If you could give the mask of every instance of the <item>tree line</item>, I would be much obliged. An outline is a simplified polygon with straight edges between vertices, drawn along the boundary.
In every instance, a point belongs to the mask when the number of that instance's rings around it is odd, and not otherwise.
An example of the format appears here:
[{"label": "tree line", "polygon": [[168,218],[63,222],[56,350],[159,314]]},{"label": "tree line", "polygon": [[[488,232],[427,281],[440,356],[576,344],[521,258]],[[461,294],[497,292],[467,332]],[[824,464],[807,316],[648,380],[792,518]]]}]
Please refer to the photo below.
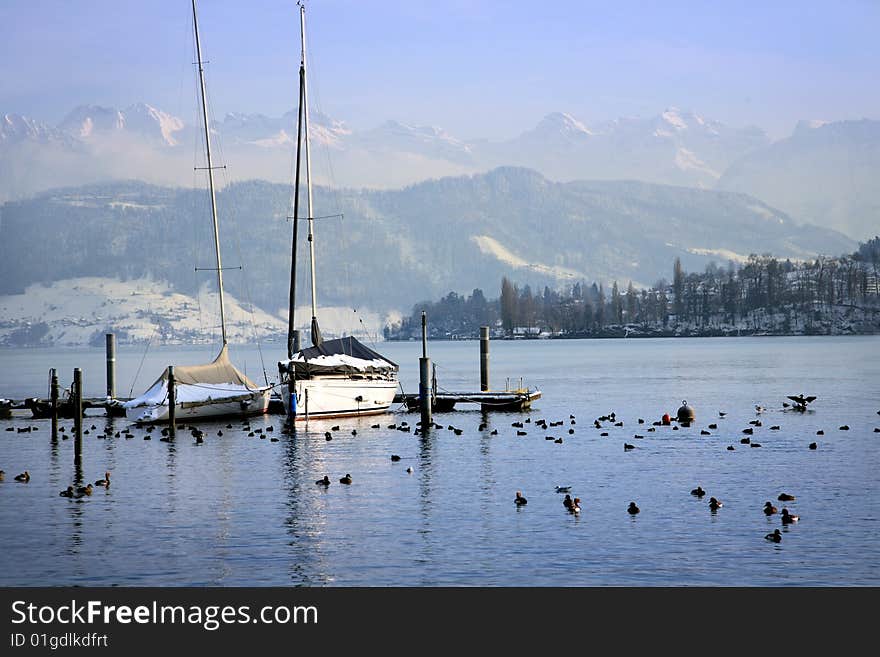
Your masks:
[{"label": "tree line", "polygon": [[498,299],[487,300],[482,290],[476,288],[468,297],[452,292],[438,301],[415,304],[411,316],[385,328],[385,339],[416,339],[420,336],[422,310],[429,316],[429,337],[437,339],[478,338],[480,326],[491,326],[495,337],[600,337],[631,336],[878,333],[880,329],[880,236],[859,245],[857,252],[835,258],[820,257],[807,261],[780,260],[770,255],[751,255],[744,263],[729,262],[725,268],[711,262],[702,272],[686,272],[677,257],[672,268],[672,282],[662,279],[649,288],[637,288],[630,280],[623,290],[616,280],[608,291],[602,283],[580,281],[558,291],[545,286],[539,293],[503,277]]}]

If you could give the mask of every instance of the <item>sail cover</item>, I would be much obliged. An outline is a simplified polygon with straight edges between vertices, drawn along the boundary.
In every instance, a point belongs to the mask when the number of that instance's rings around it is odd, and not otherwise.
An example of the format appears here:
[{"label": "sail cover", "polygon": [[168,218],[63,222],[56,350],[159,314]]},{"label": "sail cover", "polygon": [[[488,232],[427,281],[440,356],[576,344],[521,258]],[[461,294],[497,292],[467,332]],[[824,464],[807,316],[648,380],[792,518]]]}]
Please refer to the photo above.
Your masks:
[{"label": "sail cover", "polygon": [[[224,345],[216,359],[210,364],[187,366],[174,366],[175,382],[175,394],[177,403],[230,399],[246,396],[261,389],[229,361],[227,347]],[[126,408],[167,404],[168,373],[167,368],[163,373],[144,394],[123,404]]]},{"label": "sail cover", "polygon": [[296,378],[304,378],[320,374],[373,374],[388,375],[398,371],[398,365],[366,346],[351,336],[331,340],[323,341],[321,345],[304,349],[296,353],[291,360],[278,362],[281,371],[289,371],[292,364]]}]

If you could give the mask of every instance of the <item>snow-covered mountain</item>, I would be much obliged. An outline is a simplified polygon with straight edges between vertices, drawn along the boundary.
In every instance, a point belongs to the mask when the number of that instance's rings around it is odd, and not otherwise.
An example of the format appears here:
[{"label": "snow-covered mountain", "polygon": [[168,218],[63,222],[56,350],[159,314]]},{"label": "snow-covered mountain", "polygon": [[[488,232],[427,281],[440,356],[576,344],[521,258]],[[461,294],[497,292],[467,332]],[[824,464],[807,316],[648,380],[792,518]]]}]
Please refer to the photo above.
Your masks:
[{"label": "snow-covered mountain", "polygon": [[865,119],[830,123],[819,121],[800,121],[792,135],[744,157],[732,165],[718,182],[719,189],[743,192],[756,196],[805,221],[837,229],[857,239],[866,239],[880,234],[880,187],[877,182],[880,171],[880,121]]},{"label": "snow-covered mountain", "polygon": [[124,136],[146,139],[165,146],[176,146],[180,143],[178,134],[186,128],[183,120],[145,103],[137,103],[123,110],[93,105],[85,105],[75,108],[63,119],[58,128],[76,138],[87,141],[97,139]]},{"label": "snow-covered mountain", "polygon": [[[826,174],[835,180],[850,170],[858,171],[858,180],[874,181],[880,158],[870,156],[874,137],[862,142],[849,123],[800,122],[790,138],[772,144],[760,127],[735,128],[672,106],[654,116],[587,124],[568,112],[552,112],[520,134],[506,141],[463,140],[437,126],[414,125],[391,120],[372,128],[355,130],[342,121],[313,111],[309,127],[313,146],[312,171],[314,181],[336,187],[390,189],[445,176],[479,173],[500,166],[525,166],[559,182],[578,180],[630,180],[711,189],[715,187],[745,191],[785,209],[796,218],[847,231],[851,235],[863,238],[866,225],[876,222],[876,203],[864,184],[822,184]],[[27,196],[52,187],[120,179],[138,179],[158,185],[194,185],[193,167],[202,166],[200,128],[144,102],[122,109],[89,105],[74,108],[56,128],[17,114],[6,114],[0,124],[0,201]],[[230,113],[212,123],[212,132],[222,147],[216,153],[226,167],[219,184],[248,178],[288,183],[293,169],[297,111],[274,117],[261,114]],[[810,176],[797,174],[807,163],[788,156],[796,146],[809,155]],[[836,166],[821,167],[825,150],[835,153]]]}]

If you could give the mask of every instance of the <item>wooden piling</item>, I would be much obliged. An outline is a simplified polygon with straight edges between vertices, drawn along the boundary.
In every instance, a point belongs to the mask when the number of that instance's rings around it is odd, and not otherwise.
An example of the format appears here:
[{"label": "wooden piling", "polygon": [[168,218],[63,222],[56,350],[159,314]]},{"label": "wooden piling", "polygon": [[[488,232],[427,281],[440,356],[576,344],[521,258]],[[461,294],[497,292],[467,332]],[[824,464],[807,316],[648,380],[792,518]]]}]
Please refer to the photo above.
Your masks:
[{"label": "wooden piling", "polygon": [[480,329],[480,391],[485,392],[489,391],[489,326],[482,326]]},{"label": "wooden piling", "polygon": [[106,393],[108,398],[115,399],[116,359],[116,343],[115,334],[111,333],[106,333]]},{"label": "wooden piling", "polygon": [[423,434],[429,432],[432,424],[432,414],[431,383],[430,379],[431,373],[431,365],[430,360],[427,356],[427,339],[426,314],[423,310],[421,317],[422,327],[422,356],[420,359],[420,376],[419,391],[421,423],[421,431]]},{"label": "wooden piling", "polygon": [[174,371],[174,366],[168,366],[168,378],[167,382],[168,388],[168,396],[169,410],[168,414],[169,424],[169,438],[174,439],[176,435],[176,385]]},{"label": "wooden piling", "polygon": [[54,368],[50,368],[50,395],[52,412],[51,410],[51,436],[53,440],[57,440],[58,426],[58,410],[59,392],[57,370]]},{"label": "wooden piling", "polygon": [[74,453],[75,463],[81,458],[82,440],[82,415],[83,411],[82,400],[82,370],[79,368],[74,368],[73,375],[73,398],[74,404],[73,408],[74,414]]}]

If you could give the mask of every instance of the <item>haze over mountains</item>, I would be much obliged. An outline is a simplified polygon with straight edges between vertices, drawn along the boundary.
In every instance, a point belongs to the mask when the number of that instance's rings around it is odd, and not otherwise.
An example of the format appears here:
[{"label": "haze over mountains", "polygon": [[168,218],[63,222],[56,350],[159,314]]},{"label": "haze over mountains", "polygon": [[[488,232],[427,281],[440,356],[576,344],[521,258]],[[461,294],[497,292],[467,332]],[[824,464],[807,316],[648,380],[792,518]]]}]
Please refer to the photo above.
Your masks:
[{"label": "haze over mountains", "polygon": [[[858,240],[874,235],[880,226],[880,187],[873,183],[880,172],[880,122],[870,120],[799,124],[791,136],[773,143],[758,127],[734,128],[687,111],[670,108],[651,118],[624,118],[588,126],[565,112],[552,113],[519,135],[506,141],[462,140],[439,128],[388,121],[369,130],[353,130],[341,121],[313,112],[310,128],[314,147],[313,167],[316,181],[333,187],[393,189],[435,178],[483,172],[499,166],[515,165],[534,169],[551,180],[632,180],[705,189],[725,189],[753,195],[798,220],[841,231]],[[83,106],[75,108],[55,127],[19,115],[7,113],[0,122],[0,200],[23,198],[46,189],[117,179],[137,179],[164,186],[195,186],[204,180],[192,168],[202,165],[200,131],[192,124],[142,102],[124,109]],[[290,182],[296,136],[296,114],[293,110],[279,117],[234,113],[214,122],[211,129],[219,136],[227,181],[262,179],[275,182]]]}]

